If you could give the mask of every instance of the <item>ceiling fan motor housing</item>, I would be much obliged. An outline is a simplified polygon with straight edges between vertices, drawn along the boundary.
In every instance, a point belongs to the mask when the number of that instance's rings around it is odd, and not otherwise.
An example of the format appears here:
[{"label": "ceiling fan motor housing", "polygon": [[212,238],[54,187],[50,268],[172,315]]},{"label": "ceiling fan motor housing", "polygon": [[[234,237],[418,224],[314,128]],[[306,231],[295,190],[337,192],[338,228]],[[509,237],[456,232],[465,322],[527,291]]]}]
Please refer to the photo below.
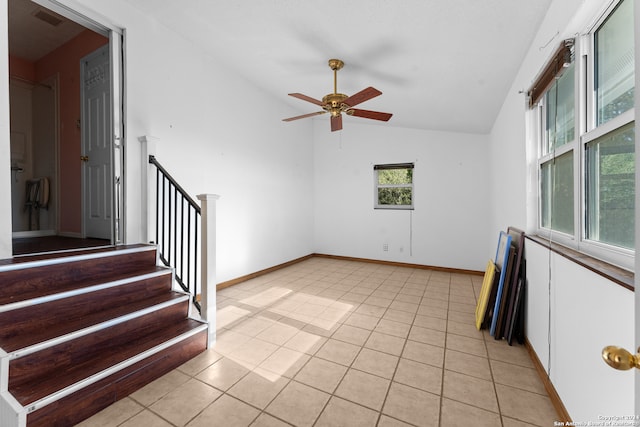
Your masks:
[{"label": "ceiling fan motor housing", "polygon": [[311,103],[321,107],[322,111],[306,114],[285,119],[282,121],[291,121],[315,116],[329,112],[331,116],[331,131],[342,130],[342,112],[347,115],[383,121],[388,121],[393,114],[374,111],[354,109],[352,107],[382,94],[379,90],[369,87],[351,96],[348,96],[337,92],[337,71],[343,68],[344,62],[338,59],[330,59],[328,62],[329,67],[333,70],[334,78],[334,92],[323,97],[321,101],[311,97],[298,93],[290,93],[289,95],[294,97]]},{"label": "ceiling fan motor housing", "polygon": [[336,93],[325,95],[322,100],[323,104],[322,108],[333,115],[331,116],[336,116],[350,107],[343,103],[344,100],[348,98],[348,96],[344,94]]}]

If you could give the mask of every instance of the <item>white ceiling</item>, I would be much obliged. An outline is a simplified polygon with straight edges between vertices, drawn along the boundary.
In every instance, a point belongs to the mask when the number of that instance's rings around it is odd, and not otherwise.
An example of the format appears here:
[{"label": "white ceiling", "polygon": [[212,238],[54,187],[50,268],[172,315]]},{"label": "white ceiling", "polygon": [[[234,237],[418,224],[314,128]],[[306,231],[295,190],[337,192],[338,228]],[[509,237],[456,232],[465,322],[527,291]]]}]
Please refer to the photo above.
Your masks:
[{"label": "white ceiling", "polygon": [[[244,76],[281,102],[283,118],[313,112],[320,109],[312,104],[286,96],[293,91],[318,99],[333,91],[333,75],[326,62],[331,58],[343,59],[345,66],[338,74],[338,92],[351,95],[369,86],[379,89],[383,95],[360,104],[359,108],[393,113],[391,120],[382,125],[426,129],[478,133],[489,132],[518,69],[545,14],[551,0],[330,0],[316,1],[288,0],[191,0],[187,1],[124,0],[202,47],[220,60],[220,65]],[[28,51],[55,38],[40,23],[21,26],[23,33],[10,36],[10,52]],[[17,31],[13,10],[18,10],[17,4],[34,5],[26,0],[10,0],[10,32]],[[381,123],[361,118],[347,117],[344,122],[361,120],[370,123]],[[329,120],[326,114],[313,120]],[[59,34],[60,40],[70,35]],[[30,57],[43,54],[31,52]]]},{"label": "white ceiling", "polygon": [[[125,0],[135,7],[200,45],[220,59],[220,66],[232,69],[263,88],[272,96],[289,104],[294,110],[283,108],[283,118],[319,110],[312,104],[289,97],[286,93],[299,92],[317,99],[333,91],[333,75],[326,62],[331,58],[343,59],[345,66],[338,74],[338,92],[350,95],[369,86],[379,89],[383,95],[359,105],[359,108],[389,112],[395,114],[385,126],[393,126],[478,133],[488,133],[549,5],[551,0],[332,0],[313,1],[291,0],[195,0],[183,1]],[[359,120],[375,123],[366,119],[351,117],[344,122]],[[329,121],[326,115],[314,119]]]}]

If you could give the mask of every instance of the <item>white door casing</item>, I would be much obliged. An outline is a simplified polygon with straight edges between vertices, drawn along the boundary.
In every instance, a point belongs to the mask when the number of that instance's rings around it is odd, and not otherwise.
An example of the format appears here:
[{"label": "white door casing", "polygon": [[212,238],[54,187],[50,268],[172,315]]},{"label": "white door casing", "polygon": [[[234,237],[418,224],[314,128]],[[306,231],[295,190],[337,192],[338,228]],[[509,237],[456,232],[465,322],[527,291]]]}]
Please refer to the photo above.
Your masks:
[{"label": "white door casing", "polygon": [[[635,203],[635,290],[634,294],[635,298],[635,327],[636,349],[640,348],[640,259],[638,255],[640,244],[640,197],[638,197],[640,186],[640,169],[637,164],[640,164],[640,123],[637,118],[637,113],[640,112],[640,91],[636,89],[640,86],[640,0],[635,0],[634,7],[635,22],[634,25],[635,44],[634,42],[635,56],[635,111],[636,115],[635,126],[635,153],[636,157],[635,172],[636,176],[635,185],[636,192]],[[635,369],[635,414],[640,416],[640,370]]]},{"label": "white door casing", "polygon": [[82,155],[79,161],[83,161],[82,174],[83,233],[84,237],[97,238],[112,240],[113,236],[113,139],[110,54],[108,44],[81,59],[81,117]]}]

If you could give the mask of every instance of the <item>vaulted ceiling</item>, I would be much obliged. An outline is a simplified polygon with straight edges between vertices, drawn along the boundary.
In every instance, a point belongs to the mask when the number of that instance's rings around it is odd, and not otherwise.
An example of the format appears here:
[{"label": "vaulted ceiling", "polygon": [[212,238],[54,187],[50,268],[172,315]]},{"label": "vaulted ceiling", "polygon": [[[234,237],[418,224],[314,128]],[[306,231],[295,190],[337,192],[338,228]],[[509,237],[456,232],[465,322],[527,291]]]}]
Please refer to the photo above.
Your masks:
[{"label": "vaulted ceiling", "polygon": [[[336,57],[346,63],[338,75],[338,92],[350,95],[371,85],[384,94],[360,105],[361,108],[389,112],[395,114],[385,126],[394,126],[479,133],[489,132],[518,69],[549,6],[550,0],[327,0],[319,1],[281,0],[192,0],[188,1],[126,0],[132,5],[201,46],[220,59],[220,67],[233,69],[263,88],[274,98],[289,103],[294,112],[282,110],[283,117],[317,111],[313,104],[288,97],[286,93],[299,92],[317,99],[333,91],[333,75],[326,61]],[[325,115],[313,120],[329,120]]]},{"label": "vaulted ceiling", "polygon": [[[282,110],[282,118],[319,110],[313,104],[289,97],[288,93],[299,92],[317,99],[333,91],[333,75],[326,62],[333,57],[343,60],[346,64],[338,74],[338,92],[350,95],[371,85],[384,94],[361,104],[360,108],[389,112],[395,114],[386,126],[478,133],[489,132],[518,69],[552,0],[332,0],[314,1],[288,0],[192,0],[188,1],[124,0],[201,47],[219,60],[220,66],[242,75],[260,87],[278,102],[273,104]],[[10,0],[10,3],[31,3],[26,0]],[[328,120],[325,114],[313,120]],[[367,120],[358,118],[348,118],[344,120]],[[38,29],[32,26],[30,34]]]}]

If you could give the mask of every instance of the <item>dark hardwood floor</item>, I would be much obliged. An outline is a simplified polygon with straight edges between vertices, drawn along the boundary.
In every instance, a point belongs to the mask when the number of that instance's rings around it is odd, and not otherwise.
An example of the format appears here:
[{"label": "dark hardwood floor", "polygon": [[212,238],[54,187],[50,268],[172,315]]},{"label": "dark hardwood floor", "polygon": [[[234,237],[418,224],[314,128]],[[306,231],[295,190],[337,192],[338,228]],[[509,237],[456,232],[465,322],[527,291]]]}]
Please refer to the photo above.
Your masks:
[{"label": "dark hardwood floor", "polygon": [[89,238],[85,239],[60,236],[45,236],[41,237],[13,238],[13,252],[14,256],[19,255],[33,254],[45,252],[51,252],[64,250],[88,248],[104,246],[111,246],[110,241],[105,239],[97,239]]}]

